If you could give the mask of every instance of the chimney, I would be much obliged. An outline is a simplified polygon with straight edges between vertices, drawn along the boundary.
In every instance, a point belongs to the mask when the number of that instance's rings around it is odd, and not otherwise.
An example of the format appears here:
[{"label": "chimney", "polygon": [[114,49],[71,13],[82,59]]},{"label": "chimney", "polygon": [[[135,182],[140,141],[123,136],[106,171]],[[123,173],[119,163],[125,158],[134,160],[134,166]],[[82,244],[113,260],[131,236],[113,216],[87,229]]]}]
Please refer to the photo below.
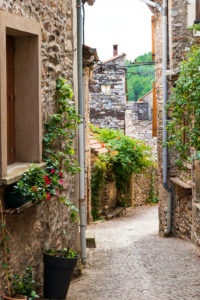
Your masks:
[{"label": "chimney", "polygon": [[118,54],[118,44],[114,44],[113,47],[113,56],[117,56]]}]

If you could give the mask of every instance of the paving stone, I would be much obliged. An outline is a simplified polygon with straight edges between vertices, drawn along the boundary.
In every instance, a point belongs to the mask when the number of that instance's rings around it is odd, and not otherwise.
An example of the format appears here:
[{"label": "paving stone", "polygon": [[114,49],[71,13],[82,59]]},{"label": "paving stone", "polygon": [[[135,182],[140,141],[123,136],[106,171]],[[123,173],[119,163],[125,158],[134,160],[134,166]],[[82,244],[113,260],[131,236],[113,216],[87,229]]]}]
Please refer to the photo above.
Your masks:
[{"label": "paving stone", "polygon": [[129,210],[125,216],[105,222],[91,225],[89,228],[95,231],[97,249],[88,249],[88,262],[82,276],[72,281],[68,295],[67,300],[154,300],[200,300],[200,261],[199,250],[190,242],[175,238],[163,238],[158,235],[158,214],[157,207],[145,207]]}]

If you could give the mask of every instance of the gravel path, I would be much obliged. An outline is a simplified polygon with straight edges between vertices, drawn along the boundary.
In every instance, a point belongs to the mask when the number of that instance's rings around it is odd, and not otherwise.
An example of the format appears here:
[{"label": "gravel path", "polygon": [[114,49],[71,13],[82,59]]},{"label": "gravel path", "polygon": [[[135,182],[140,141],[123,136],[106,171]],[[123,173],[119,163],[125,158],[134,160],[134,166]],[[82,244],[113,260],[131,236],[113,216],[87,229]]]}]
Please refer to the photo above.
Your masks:
[{"label": "gravel path", "polygon": [[88,263],[81,277],[72,281],[68,295],[66,300],[163,300],[200,300],[200,259],[199,252],[193,244],[189,242],[174,238],[162,238],[158,236],[158,208],[155,206],[128,210],[126,216],[106,222],[91,225],[88,229],[95,231],[97,249],[88,249]]}]

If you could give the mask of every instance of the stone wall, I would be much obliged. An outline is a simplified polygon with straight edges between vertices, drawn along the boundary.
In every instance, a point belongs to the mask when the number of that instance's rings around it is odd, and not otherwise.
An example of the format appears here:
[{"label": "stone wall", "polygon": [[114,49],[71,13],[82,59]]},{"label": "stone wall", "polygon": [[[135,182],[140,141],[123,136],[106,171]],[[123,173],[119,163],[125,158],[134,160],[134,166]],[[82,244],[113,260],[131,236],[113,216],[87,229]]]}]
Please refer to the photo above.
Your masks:
[{"label": "stone wall", "polygon": [[144,174],[133,174],[131,179],[130,188],[130,205],[134,207],[141,206],[150,203],[149,196],[150,198],[151,186],[151,172],[155,173],[154,174],[154,183],[153,187],[155,195],[159,194],[158,193],[158,180],[157,169],[153,169]]},{"label": "stone wall", "polygon": [[[90,119],[92,124],[101,128],[108,127],[114,129],[125,130],[125,114],[126,92],[126,75],[125,66],[126,56],[123,54],[95,67],[93,78],[90,82],[89,88],[90,90]],[[106,92],[102,92],[102,86],[107,86],[109,90]]]},{"label": "stone wall", "polygon": [[191,241],[192,225],[192,189],[186,189],[177,185],[174,185],[173,188],[173,220],[173,234],[182,238],[190,239]]},{"label": "stone wall", "polygon": [[[98,201],[99,205],[98,204],[100,216],[101,215],[106,215],[106,214],[117,206],[117,193],[116,182],[113,174],[112,174],[108,176],[108,177],[103,188],[101,189],[100,194]],[[99,154],[106,153],[107,149],[104,147],[102,145],[99,141],[94,139],[91,135],[90,142],[91,149],[90,154],[91,172],[93,172],[95,163]],[[92,214],[91,213],[92,205],[89,207],[88,205],[88,215]]]},{"label": "stone wall", "polygon": [[[56,83],[56,79],[60,76],[66,78],[73,84],[73,66],[75,45],[73,43],[73,10],[75,2],[72,0],[60,0],[56,1],[48,0],[34,1],[28,0],[24,1],[18,0],[0,0],[0,10],[7,11],[12,14],[16,14],[25,18],[34,20],[40,23],[42,32],[41,57],[41,86],[42,108],[42,118],[43,124],[47,119],[49,114],[53,113],[53,106]],[[43,267],[42,258],[42,249],[54,247],[56,248],[69,247],[78,248],[78,234],[77,225],[70,224],[68,209],[59,203],[58,199],[54,198],[49,201],[34,205],[18,214],[12,214],[6,215],[8,227],[11,237],[9,241],[10,255],[9,264],[12,272],[19,273],[23,272],[27,265],[32,265],[34,270],[36,270],[36,278],[40,283],[42,280]],[[64,180],[64,193],[76,206],[78,197],[77,179],[67,175]],[[3,284],[3,270],[1,269],[0,275],[2,288],[6,288]],[[63,229],[67,231],[63,235]]]},{"label": "stone wall", "polygon": [[[197,224],[199,216],[199,209],[195,202],[195,181],[193,176],[193,183],[191,179],[192,178],[191,173],[195,166],[188,163],[184,172],[178,170],[175,164],[175,160],[178,154],[173,151],[168,151],[168,185],[171,186],[173,199],[172,200],[173,205],[172,214],[172,234],[191,239],[197,244],[199,244],[199,229]],[[168,0],[168,47],[169,51],[168,60],[168,68],[169,72],[168,81],[168,97],[170,97],[171,89],[177,77],[178,66],[185,57],[186,52],[190,47],[191,33],[187,30],[191,23],[192,16],[194,22],[195,9],[194,5],[190,5],[188,1],[184,0]],[[167,193],[162,184],[163,163],[162,159],[163,145],[162,135],[163,109],[163,94],[162,71],[162,17],[159,13],[155,11],[155,22],[156,66],[156,85],[158,109],[158,151],[159,173],[159,181],[160,179],[159,192],[160,204],[159,209],[160,231],[162,234],[166,227],[166,219]],[[155,1],[158,3],[162,5],[162,1]]]},{"label": "stone wall", "polygon": [[87,220],[88,224],[92,224],[91,205],[91,157],[90,138],[90,120],[89,116],[90,112],[89,103],[89,89],[88,89],[90,77],[92,76],[92,68],[88,67],[84,67],[84,89],[85,109],[85,171],[86,169],[85,176],[85,197],[87,204]]},{"label": "stone wall", "polygon": [[126,105],[127,109],[125,113],[125,134],[135,139],[138,139],[143,141],[152,148],[152,154],[155,160],[157,160],[157,139],[156,137],[152,137],[152,123],[151,116],[152,116],[150,112],[151,110],[151,106],[149,103],[129,102]]},{"label": "stone wall", "polygon": [[145,95],[139,99],[138,98],[137,103],[142,103],[146,104],[144,103],[148,104],[148,119],[151,120],[152,120],[153,108],[153,90],[152,90]]}]

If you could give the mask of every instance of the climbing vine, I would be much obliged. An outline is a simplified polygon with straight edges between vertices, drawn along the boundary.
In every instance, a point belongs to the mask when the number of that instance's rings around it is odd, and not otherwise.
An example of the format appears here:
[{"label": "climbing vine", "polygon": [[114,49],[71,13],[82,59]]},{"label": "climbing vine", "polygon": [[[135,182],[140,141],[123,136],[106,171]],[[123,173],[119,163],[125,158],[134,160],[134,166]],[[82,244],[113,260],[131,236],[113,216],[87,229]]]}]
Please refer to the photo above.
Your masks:
[{"label": "climbing vine", "polygon": [[[45,200],[50,200],[51,196],[56,196],[65,205],[70,208],[70,219],[72,223],[79,219],[77,215],[78,209],[66,197],[62,195],[65,172],[69,172],[73,175],[80,170],[78,163],[74,158],[74,140],[80,119],[77,113],[75,105],[72,100],[73,94],[71,86],[67,82],[66,80],[61,78],[57,80],[56,87],[56,104],[55,102],[56,113],[49,116],[48,120],[45,124],[45,131],[43,139],[43,160],[46,161],[46,166],[42,169],[33,164],[22,176],[13,189],[26,200],[34,202],[39,202]],[[8,262],[9,256],[8,239],[12,238],[6,226],[6,222],[3,209],[2,202],[0,201],[1,220],[0,224],[1,232],[0,246],[4,254],[4,258],[1,263],[3,268],[5,268],[5,274],[7,282],[7,286],[8,294],[11,295],[9,268]]]},{"label": "climbing vine", "polygon": [[158,203],[159,202],[158,191],[155,186],[155,176],[154,169],[152,169],[150,175],[150,188],[149,197],[147,198],[147,202],[154,204]]},{"label": "climbing vine", "polygon": [[[199,45],[193,45],[189,52],[187,54],[187,58],[180,64],[180,73],[172,92],[171,98],[168,100],[167,109],[170,113],[170,119],[167,126],[168,134],[168,138],[167,145],[179,153],[179,156],[175,163],[182,169],[184,166],[184,162],[192,159],[195,157],[200,159],[200,100],[200,49]],[[200,30],[199,25],[191,27],[195,30]],[[191,152],[192,148],[194,151]]]},{"label": "climbing vine", "polygon": [[[72,100],[73,94],[71,86],[67,82],[66,80],[61,78],[57,80],[56,87],[56,104],[55,102],[56,113],[49,116],[48,120],[45,124],[45,131],[43,139],[43,160],[46,161],[46,166],[42,169],[33,164],[22,176],[22,177],[13,188],[16,193],[28,201],[37,202],[48,199],[49,201],[52,196],[58,197],[60,202],[70,208],[70,219],[72,223],[78,220],[78,209],[66,197],[62,195],[65,172],[69,172],[73,175],[80,170],[78,163],[74,158],[74,140],[80,119],[77,113],[75,105]],[[4,254],[4,258],[1,263],[5,271],[8,294],[11,295],[11,291],[9,269],[8,261],[9,257],[8,239],[12,238],[6,226],[6,221],[3,209],[2,202],[0,201],[1,220],[0,224],[1,232],[0,246]]]},{"label": "climbing vine", "polygon": [[59,162],[60,165],[64,167],[67,172],[71,172],[73,176],[79,169],[77,161],[73,158],[74,152],[74,139],[76,135],[76,131],[79,123],[80,123],[80,119],[75,106],[74,102],[72,101],[73,93],[72,89],[65,79],[58,79],[56,86],[56,105],[57,113],[50,115],[49,118],[45,124],[45,133],[43,139],[43,154],[44,160],[49,161]]},{"label": "climbing vine", "polygon": [[107,148],[107,152],[99,155],[95,163],[93,172],[92,177],[92,203],[93,209],[92,211],[94,220],[99,217],[99,202],[100,192],[105,183],[105,180],[110,177],[113,172],[116,180],[116,184],[120,197],[118,204],[122,206],[128,206],[129,200],[129,184],[132,173],[140,173],[145,171],[149,167],[153,165],[153,163],[150,158],[150,147],[146,145],[141,141],[132,139],[119,131],[106,128],[100,129],[91,125],[91,129],[97,139],[101,142],[103,147]]},{"label": "climbing vine", "polygon": [[76,135],[76,132],[80,119],[73,101],[72,100],[73,94],[72,89],[65,79],[58,79],[56,85],[56,104],[55,102],[56,113],[49,116],[49,117],[45,124],[45,131],[43,139],[43,160],[46,161],[46,165],[44,169],[40,169],[39,167],[33,165],[29,170],[24,173],[20,181],[16,184],[15,189],[24,197],[33,202],[49,199],[53,196],[57,196],[61,202],[70,207],[71,213],[71,221],[76,221],[78,209],[68,200],[62,195],[63,187],[63,180],[65,172],[69,172],[73,175],[80,169],[77,162],[74,158],[74,139]]}]

